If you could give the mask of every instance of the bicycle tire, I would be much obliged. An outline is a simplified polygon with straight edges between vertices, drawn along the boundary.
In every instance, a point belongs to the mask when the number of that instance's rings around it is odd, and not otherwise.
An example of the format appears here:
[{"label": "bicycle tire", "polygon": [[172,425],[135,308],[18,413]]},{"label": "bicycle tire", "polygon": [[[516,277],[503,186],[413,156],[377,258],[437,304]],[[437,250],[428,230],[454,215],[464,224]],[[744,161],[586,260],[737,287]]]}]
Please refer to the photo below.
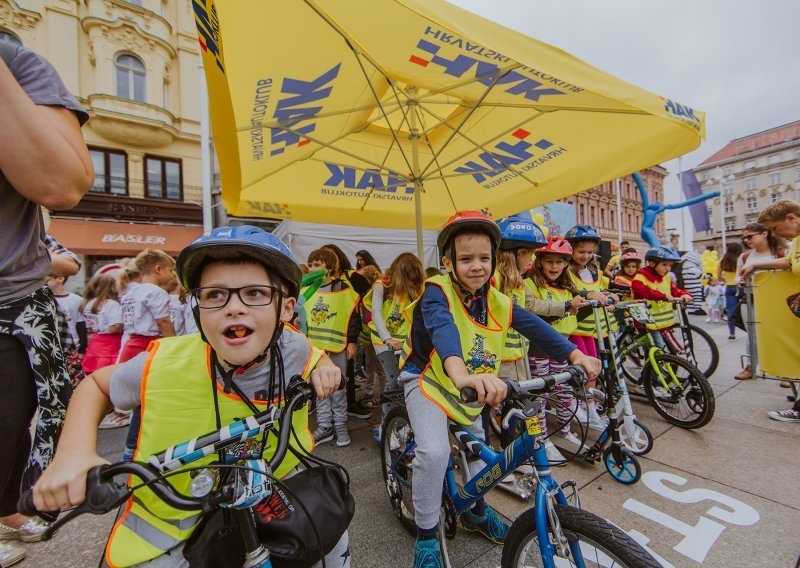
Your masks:
[{"label": "bicycle tire", "polygon": [[[412,487],[403,487],[390,470],[391,465],[403,451],[413,437],[413,433],[407,413],[404,408],[393,408],[387,415],[382,424],[381,451],[381,463],[384,483],[393,511],[403,527],[410,535],[416,536],[416,528],[413,505],[413,469],[411,463],[414,456],[406,456],[400,465]],[[392,448],[397,443],[398,447]]]},{"label": "bicycle tire", "polygon": [[[655,354],[655,360],[661,370],[669,365],[680,381],[682,389],[679,393],[677,388],[666,393],[657,377],[650,360],[646,365],[642,375],[645,394],[660,416],[672,424],[687,429],[696,429],[705,426],[713,417],[715,409],[715,395],[706,377],[693,365],[681,357],[661,352]],[[677,373],[677,369],[683,369],[683,373]]]},{"label": "bicycle tire", "polygon": [[[582,550],[586,567],[613,566],[623,568],[660,568],[661,564],[627,534],[607,521],[587,511],[564,505],[556,504],[555,511],[565,535],[570,541],[576,539],[582,542]],[[501,568],[517,568],[542,565],[535,525],[535,509],[527,509],[515,520],[507,536],[502,553]],[[575,565],[571,559],[564,559],[571,565]],[[604,555],[599,557],[598,551]]]},{"label": "bicycle tire", "polygon": [[634,426],[637,430],[632,433],[628,432],[625,424],[621,419],[620,428],[620,435],[622,444],[635,455],[640,456],[649,453],[652,449],[654,441],[652,434],[647,427],[636,419],[633,419]]},{"label": "bicycle tire", "polygon": [[[701,372],[706,378],[711,377],[718,367],[719,361],[719,349],[716,343],[707,331],[694,324],[689,324],[688,329],[692,336],[693,350],[693,356],[695,360],[695,364]],[[705,356],[702,361],[698,358],[698,353],[705,355],[707,351],[708,355],[708,363],[704,364]],[[702,342],[707,346],[698,349],[698,338],[702,338]]]},{"label": "bicycle tire", "polygon": [[640,480],[642,473],[642,469],[639,462],[631,451],[624,447],[622,448],[623,462],[618,464],[613,454],[613,446],[607,446],[603,453],[603,462],[610,476],[616,481],[624,485],[631,485],[636,483]]}]

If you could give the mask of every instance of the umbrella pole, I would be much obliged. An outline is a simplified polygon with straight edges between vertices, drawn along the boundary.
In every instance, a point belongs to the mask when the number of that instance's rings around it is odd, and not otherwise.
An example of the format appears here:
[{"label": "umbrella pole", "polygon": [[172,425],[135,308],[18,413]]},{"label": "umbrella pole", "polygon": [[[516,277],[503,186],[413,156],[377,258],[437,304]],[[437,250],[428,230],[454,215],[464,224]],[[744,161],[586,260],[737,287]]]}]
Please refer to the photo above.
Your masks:
[{"label": "umbrella pole", "polygon": [[417,120],[416,109],[418,102],[415,97],[416,93],[416,88],[412,86],[408,88],[409,103],[409,119],[410,135],[412,150],[412,175],[415,189],[414,193],[416,234],[418,259],[424,264],[422,217],[422,212],[421,195],[422,185],[419,177],[420,173],[419,158],[419,132],[417,126]]}]

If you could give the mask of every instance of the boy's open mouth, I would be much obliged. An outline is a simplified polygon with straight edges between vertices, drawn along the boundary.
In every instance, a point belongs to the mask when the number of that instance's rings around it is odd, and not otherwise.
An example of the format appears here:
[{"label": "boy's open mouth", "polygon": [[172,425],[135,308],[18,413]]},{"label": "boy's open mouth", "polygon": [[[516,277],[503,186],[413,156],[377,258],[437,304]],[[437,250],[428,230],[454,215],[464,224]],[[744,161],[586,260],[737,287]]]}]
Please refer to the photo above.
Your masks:
[{"label": "boy's open mouth", "polygon": [[231,326],[225,329],[223,333],[226,337],[231,338],[242,338],[250,335],[253,331],[245,326],[240,325],[236,326]]}]

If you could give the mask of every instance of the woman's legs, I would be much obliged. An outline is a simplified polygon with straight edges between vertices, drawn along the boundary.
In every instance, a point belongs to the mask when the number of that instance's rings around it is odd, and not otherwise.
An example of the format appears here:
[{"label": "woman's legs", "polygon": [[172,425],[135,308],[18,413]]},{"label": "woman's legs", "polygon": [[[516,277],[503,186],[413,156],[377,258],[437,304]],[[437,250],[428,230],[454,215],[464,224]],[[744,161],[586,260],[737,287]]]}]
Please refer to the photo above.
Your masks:
[{"label": "woman's legs", "polygon": [[731,321],[731,319],[739,303],[739,299],[736,295],[736,286],[726,286],[725,297],[725,306],[727,313],[727,318],[729,333],[730,337],[734,337],[736,328]]}]

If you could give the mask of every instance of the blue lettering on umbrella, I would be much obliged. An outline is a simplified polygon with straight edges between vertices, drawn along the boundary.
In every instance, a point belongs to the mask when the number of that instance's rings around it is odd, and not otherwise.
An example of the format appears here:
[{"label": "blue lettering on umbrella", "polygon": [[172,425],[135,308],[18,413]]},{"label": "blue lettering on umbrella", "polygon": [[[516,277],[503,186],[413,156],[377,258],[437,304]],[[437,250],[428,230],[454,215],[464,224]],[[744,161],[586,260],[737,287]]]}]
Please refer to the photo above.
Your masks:
[{"label": "blue lettering on umbrella", "polygon": [[503,172],[510,166],[521,164],[534,157],[533,153],[529,151],[533,146],[544,151],[554,144],[544,138],[533,144],[524,140],[531,134],[523,129],[519,129],[511,135],[520,140],[514,143],[506,141],[501,141],[494,146],[494,150],[481,153],[475,159],[471,160],[459,167],[455,168],[455,172],[471,174],[477,183],[482,183],[489,177],[493,177]]},{"label": "blue lettering on umbrella", "polygon": [[329,187],[342,187],[350,189],[369,190],[391,193],[396,193],[399,189],[407,194],[414,193],[414,185],[408,185],[408,180],[391,174],[385,175],[374,169],[365,169],[358,178],[356,168],[330,163],[325,163],[331,176],[322,184]]},{"label": "blue lettering on umbrella", "polygon": [[278,101],[273,117],[278,121],[295,132],[274,128],[271,133],[271,141],[273,145],[282,145],[270,151],[272,156],[282,153],[288,147],[296,144],[301,146],[309,142],[300,135],[312,133],[316,127],[316,123],[311,123],[298,127],[294,127],[300,122],[312,118],[322,110],[323,105],[305,106],[326,99],[330,96],[333,86],[329,85],[338,75],[341,64],[337,64],[314,80],[308,81],[298,79],[286,78],[282,81],[281,94],[288,95]]}]

